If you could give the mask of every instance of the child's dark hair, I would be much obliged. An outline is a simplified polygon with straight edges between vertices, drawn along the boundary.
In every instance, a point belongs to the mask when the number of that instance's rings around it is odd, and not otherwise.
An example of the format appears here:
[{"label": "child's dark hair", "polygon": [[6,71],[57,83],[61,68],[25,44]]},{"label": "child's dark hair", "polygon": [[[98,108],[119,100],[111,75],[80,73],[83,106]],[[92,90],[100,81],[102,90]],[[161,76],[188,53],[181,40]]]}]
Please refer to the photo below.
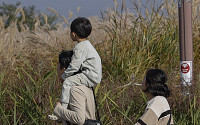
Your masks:
[{"label": "child's dark hair", "polygon": [[80,17],[76,18],[76,19],[72,21],[70,28],[71,28],[71,32],[75,32],[80,38],[87,38],[90,34],[92,30],[92,26],[90,22],[87,18],[83,17]]},{"label": "child's dark hair", "polygon": [[67,68],[69,65],[70,64],[73,53],[73,52],[71,49],[70,51],[62,50],[62,51],[59,55],[59,57],[60,69]]},{"label": "child's dark hair", "polygon": [[144,91],[147,92],[147,91],[154,96],[162,96],[166,97],[166,98],[170,96],[170,90],[168,88],[167,83],[166,85],[167,80],[167,76],[164,71],[163,71],[159,69],[151,69],[147,71],[146,76],[146,81],[147,89]]}]

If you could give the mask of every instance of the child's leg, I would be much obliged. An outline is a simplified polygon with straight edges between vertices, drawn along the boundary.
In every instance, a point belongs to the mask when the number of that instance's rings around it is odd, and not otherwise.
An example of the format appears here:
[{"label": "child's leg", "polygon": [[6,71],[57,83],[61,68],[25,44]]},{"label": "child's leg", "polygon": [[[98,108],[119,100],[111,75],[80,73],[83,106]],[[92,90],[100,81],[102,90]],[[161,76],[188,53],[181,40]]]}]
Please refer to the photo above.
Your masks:
[{"label": "child's leg", "polygon": [[[69,98],[71,85],[69,80],[68,79],[64,79],[66,80],[63,82],[62,90],[61,99],[61,103],[63,107],[67,108],[69,103]],[[49,119],[54,120],[59,120],[59,118],[53,114],[52,115],[48,115]],[[63,125],[67,125],[66,121],[62,120]]]},{"label": "child's leg", "polygon": [[67,79],[69,78],[65,79],[65,81],[63,83],[62,90],[61,99],[61,103],[63,107],[67,108],[69,103],[69,98],[70,94],[71,82]]},{"label": "child's leg", "polygon": [[[70,95],[70,90],[72,86],[72,84],[70,84],[74,81],[72,80],[71,82],[69,78],[70,78],[69,76],[68,79],[67,77],[63,83],[62,89],[61,102],[63,107],[68,108]],[[68,122],[66,120],[62,120],[62,125],[68,125]]]},{"label": "child's leg", "polygon": [[82,78],[83,73],[78,73],[78,74],[71,76],[67,78],[70,82],[70,85],[73,86],[79,86],[84,85],[88,87],[92,87],[91,86],[88,82],[83,76]]},{"label": "child's leg", "polygon": [[62,89],[61,102],[63,107],[67,108],[69,103],[70,93],[70,88],[73,86],[77,86],[84,85],[88,86],[88,85],[87,81],[86,81],[79,76],[79,74],[77,74],[72,76],[71,76],[65,79],[65,81],[63,83]]}]

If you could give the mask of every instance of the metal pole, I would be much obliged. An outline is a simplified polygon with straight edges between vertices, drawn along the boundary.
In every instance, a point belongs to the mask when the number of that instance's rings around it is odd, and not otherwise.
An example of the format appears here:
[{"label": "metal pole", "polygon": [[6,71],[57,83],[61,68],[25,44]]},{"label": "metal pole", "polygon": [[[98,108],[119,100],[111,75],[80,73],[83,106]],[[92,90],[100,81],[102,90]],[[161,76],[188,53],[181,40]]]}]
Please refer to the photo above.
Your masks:
[{"label": "metal pole", "polygon": [[180,56],[180,64],[181,80],[181,84],[184,86],[190,86],[192,83],[193,62],[193,53],[192,28],[192,0],[179,0],[178,11],[179,9],[179,38]]}]

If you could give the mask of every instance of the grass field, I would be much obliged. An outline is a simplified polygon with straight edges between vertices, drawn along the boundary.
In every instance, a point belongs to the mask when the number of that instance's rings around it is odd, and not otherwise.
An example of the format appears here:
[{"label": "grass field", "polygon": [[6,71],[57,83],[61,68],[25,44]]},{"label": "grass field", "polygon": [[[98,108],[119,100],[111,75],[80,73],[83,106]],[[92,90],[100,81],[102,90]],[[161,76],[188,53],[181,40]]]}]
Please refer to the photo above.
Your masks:
[{"label": "grass field", "polygon": [[[200,0],[193,0],[193,44],[194,50],[193,54],[194,60],[193,74],[194,80],[192,85],[189,89],[191,94],[185,97],[182,92],[183,88],[180,86],[179,59],[179,34],[177,1],[167,0],[159,8],[149,4],[140,6],[140,2],[133,4],[133,8],[134,12],[128,10],[123,4],[109,9],[102,13],[102,17],[90,17],[93,27],[93,31],[89,39],[98,51],[102,59],[103,69],[103,78],[101,84],[96,87],[95,91],[99,105],[101,120],[105,125],[129,125],[134,124],[143,113],[147,100],[146,96],[142,92],[140,86],[136,86],[128,83],[140,83],[142,80],[147,69],[152,68],[159,68],[164,70],[168,76],[168,85],[171,91],[171,97],[168,98],[172,111],[174,121],[176,125],[200,125],[200,110],[199,106],[200,98],[200,92],[199,94],[200,84],[200,29],[199,8]],[[5,22],[2,16],[0,19],[0,95],[0,123],[3,125],[16,124],[23,125],[52,125],[56,123],[48,120],[47,115],[53,113],[55,102],[59,100],[62,85],[58,81],[56,75],[56,69],[58,58],[58,53],[63,49],[72,49],[76,43],[71,40],[69,36],[69,27],[64,27],[61,22],[57,24],[57,30],[48,30],[48,25],[35,27],[35,31],[30,31],[27,27],[22,24],[21,32],[18,31],[15,21],[9,28],[4,29]],[[145,10],[143,14],[140,10]]]}]

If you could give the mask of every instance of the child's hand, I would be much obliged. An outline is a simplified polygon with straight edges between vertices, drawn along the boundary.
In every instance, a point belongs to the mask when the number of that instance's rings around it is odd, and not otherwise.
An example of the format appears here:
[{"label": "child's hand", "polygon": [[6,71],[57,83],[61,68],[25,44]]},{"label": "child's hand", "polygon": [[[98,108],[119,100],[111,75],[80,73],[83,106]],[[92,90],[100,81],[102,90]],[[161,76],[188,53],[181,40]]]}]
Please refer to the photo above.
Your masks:
[{"label": "child's hand", "polygon": [[61,103],[60,102],[56,102],[55,108],[58,104],[58,106],[61,106]]},{"label": "child's hand", "polygon": [[60,76],[59,80],[62,84],[64,81],[65,80],[61,77]]}]

